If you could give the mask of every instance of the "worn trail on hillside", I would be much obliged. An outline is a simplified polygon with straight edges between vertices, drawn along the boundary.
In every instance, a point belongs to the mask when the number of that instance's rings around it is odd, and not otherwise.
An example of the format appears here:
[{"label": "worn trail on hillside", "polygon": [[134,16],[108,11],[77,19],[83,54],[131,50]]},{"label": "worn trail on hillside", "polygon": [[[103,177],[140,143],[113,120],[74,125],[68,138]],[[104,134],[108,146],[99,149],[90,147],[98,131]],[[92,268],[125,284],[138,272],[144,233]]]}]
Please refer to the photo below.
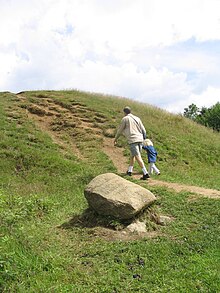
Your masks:
[{"label": "worn trail on hillside", "polygon": [[[213,189],[209,189],[196,186],[187,185],[176,183],[167,182],[156,179],[154,179],[150,178],[147,182],[149,186],[161,186],[166,187],[166,188],[175,190],[177,192],[185,191],[210,198],[219,198],[220,200],[220,191]],[[117,168],[119,173],[123,173],[127,170],[128,164],[127,160],[123,156],[123,151],[121,148],[117,149],[113,146],[111,148],[109,145],[107,151],[109,156]],[[134,173],[133,178],[138,179],[142,176],[141,172],[140,174]]]},{"label": "worn trail on hillside", "polygon": [[[91,139],[91,137],[98,139],[102,139],[102,130],[100,126],[105,120],[98,113],[77,102],[73,102],[70,107],[66,106],[61,102],[45,96],[46,97],[39,97],[37,102],[32,101],[31,104],[28,100],[28,105],[26,108],[26,116],[33,121],[38,127],[49,135],[55,143],[59,145],[64,152],[72,152],[78,159],[86,161],[88,159],[81,150],[78,142],[84,139]],[[22,102],[27,103],[26,97],[22,95],[18,95],[18,96]]]},{"label": "worn trail on hillside", "polygon": [[[176,183],[172,183],[159,180],[150,178],[147,182],[148,182],[148,185],[153,186],[163,186],[176,191],[177,192],[185,191],[211,198],[220,198],[220,191],[213,189],[209,189],[195,186],[187,185]],[[124,149],[113,146],[113,139],[104,139],[104,149],[105,151],[113,162],[119,173],[125,173],[125,170],[126,172],[128,166],[128,162],[127,158],[123,156],[123,150]],[[140,178],[142,174],[137,174],[137,173],[132,176],[136,179]]]},{"label": "worn trail on hillside", "polygon": [[[65,106],[62,102],[58,102],[49,97],[41,97],[37,103],[32,102],[26,109],[26,113],[29,119],[33,120],[39,128],[50,135],[54,142],[61,146],[62,149],[67,152],[71,151],[77,157],[81,160],[85,160],[87,159],[83,153],[82,155],[80,148],[77,144],[77,137],[81,136],[86,137],[90,133],[94,137],[102,141],[103,152],[106,154],[113,163],[119,173],[125,173],[128,165],[128,159],[123,154],[123,148],[115,147],[113,144],[113,138],[105,136],[101,126],[106,122],[105,117],[91,109],[80,103],[76,102],[69,107]],[[172,183],[150,178],[146,183],[150,186],[163,186],[169,189],[173,189],[177,192],[186,191],[194,194],[212,198],[220,198],[220,191],[212,189],[208,189],[195,186],[191,186],[177,183]],[[28,100],[23,95],[18,94],[19,99],[25,103]],[[65,136],[70,129],[71,129],[68,142],[65,140]],[[134,174],[134,179],[139,179],[141,174]],[[111,133],[113,129],[109,129],[109,133]]]}]

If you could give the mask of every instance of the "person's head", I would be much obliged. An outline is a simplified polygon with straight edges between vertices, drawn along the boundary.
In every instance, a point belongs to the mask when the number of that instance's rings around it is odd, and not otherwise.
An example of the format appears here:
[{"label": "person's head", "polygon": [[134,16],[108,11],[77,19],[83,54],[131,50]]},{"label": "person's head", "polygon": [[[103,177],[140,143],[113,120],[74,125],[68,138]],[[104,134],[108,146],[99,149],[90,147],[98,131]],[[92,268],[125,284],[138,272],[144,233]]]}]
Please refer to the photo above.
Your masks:
[{"label": "person's head", "polygon": [[131,112],[131,108],[127,106],[123,109],[123,111],[125,114],[126,115],[130,114]]},{"label": "person's head", "polygon": [[143,143],[145,147],[146,146],[153,146],[153,144],[151,140],[149,139],[145,139]]}]

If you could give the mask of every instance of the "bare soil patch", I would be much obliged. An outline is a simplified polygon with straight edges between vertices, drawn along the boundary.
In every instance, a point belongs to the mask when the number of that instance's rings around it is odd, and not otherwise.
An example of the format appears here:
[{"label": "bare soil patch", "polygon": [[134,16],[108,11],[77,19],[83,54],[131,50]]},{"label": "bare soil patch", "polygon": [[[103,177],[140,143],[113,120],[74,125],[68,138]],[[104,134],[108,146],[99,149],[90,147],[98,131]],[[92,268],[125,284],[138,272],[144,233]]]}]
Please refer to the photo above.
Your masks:
[{"label": "bare soil patch", "polygon": [[24,104],[28,102],[26,109],[26,113],[27,117],[33,121],[37,126],[39,128],[50,136],[56,144],[57,144],[65,151],[71,151],[77,157],[81,160],[86,160],[85,156],[81,153],[80,149],[77,144],[78,139],[89,136],[90,134],[94,137],[98,138],[102,138],[102,129],[95,125],[96,118],[97,118],[99,114],[87,108],[79,103],[74,103],[70,106],[66,106],[61,102],[59,103],[45,96],[38,96],[39,99],[36,103],[28,101],[24,96],[18,95],[20,101],[24,103]]},{"label": "bare soil patch", "polygon": [[116,147],[112,144],[114,144],[114,142],[112,138],[106,138],[105,136],[103,143],[103,150],[107,155],[113,163],[119,173],[123,173],[126,171],[128,164],[128,159],[124,156],[123,151],[124,151],[123,148]]},{"label": "bare soil patch", "polygon": [[201,196],[205,196],[206,197],[215,199],[220,198],[220,191],[213,189],[209,189],[195,186],[179,184],[180,183],[171,183],[158,180],[154,179],[149,179],[149,180],[148,184],[151,186],[163,186],[176,191],[177,192],[186,191],[190,192],[194,194],[197,194]]}]

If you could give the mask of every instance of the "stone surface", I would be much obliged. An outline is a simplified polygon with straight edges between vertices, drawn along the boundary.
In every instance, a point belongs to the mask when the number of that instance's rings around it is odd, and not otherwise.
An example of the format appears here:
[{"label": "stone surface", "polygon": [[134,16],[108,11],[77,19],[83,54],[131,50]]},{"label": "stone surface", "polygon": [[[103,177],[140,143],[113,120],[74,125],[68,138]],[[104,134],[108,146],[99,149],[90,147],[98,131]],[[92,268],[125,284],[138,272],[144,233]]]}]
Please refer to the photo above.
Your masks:
[{"label": "stone surface", "polygon": [[165,226],[172,222],[174,220],[172,218],[168,216],[160,215],[158,218],[157,224],[164,226]]},{"label": "stone surface", "polygon": [[146,224],[143,222],[138,221],[140,220],[136,220],[136,221],[127,226],[127,228],[126,229],[131,232],[133,233],[137,233],[139,234],[147,232],[146,228]]},{"label": "stone surface", "polygon": [[113,173],[108,173],[97,176],[85,187],[84,193],[90,207],[92,208],[101,215],[112,216],[119,219],[129,219],[133,217],[145,208],[153,203],[156,199],[153,193],[146,189],[119,176]]}]

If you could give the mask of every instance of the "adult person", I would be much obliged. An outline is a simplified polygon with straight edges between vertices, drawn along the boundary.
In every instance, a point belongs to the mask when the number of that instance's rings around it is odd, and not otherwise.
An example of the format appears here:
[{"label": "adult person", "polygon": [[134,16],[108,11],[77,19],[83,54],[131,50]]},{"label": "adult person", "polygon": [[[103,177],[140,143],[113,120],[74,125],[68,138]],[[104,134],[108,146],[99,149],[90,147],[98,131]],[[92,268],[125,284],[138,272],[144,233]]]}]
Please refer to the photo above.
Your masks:
[{"label": "adult person", "polygon": [[127,173],[127,175],[132,176],[133,168],[136,159],[138,163],[141,168],[144,176],[139,179],[146,180],[150,177],[147,171],[141,156],[141,152],[143,140],[146,138],[146,131],[144,126],[140,118],[132,114],[131,111],[130,107],[126,106],[123,110],[124,114],[124,116],[122,119],[114,139],[114,144],[115,146],[120,135],[124,135],[127,139],[128,143],[130,147],[130,164]]}]

